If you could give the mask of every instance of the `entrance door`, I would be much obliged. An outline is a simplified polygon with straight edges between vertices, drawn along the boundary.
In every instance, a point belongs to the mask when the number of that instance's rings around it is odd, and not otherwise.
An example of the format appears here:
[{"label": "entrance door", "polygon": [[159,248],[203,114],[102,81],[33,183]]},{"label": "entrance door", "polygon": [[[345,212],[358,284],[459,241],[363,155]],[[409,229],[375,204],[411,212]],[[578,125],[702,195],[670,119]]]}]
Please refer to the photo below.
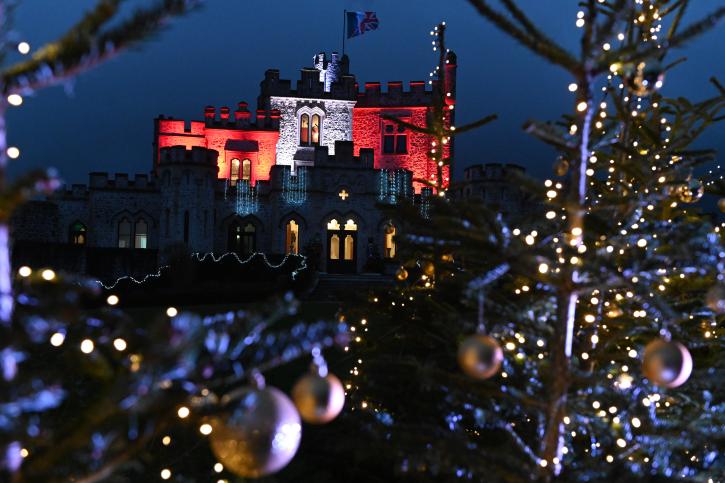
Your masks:
[{"label": "entrance door", "polygon": [[356,273],[357,269],[357,226],[352,219],[347,220],[346,225],[341,226],[336,219],[332,219],[327,226],[327,271],[330,273]]}]

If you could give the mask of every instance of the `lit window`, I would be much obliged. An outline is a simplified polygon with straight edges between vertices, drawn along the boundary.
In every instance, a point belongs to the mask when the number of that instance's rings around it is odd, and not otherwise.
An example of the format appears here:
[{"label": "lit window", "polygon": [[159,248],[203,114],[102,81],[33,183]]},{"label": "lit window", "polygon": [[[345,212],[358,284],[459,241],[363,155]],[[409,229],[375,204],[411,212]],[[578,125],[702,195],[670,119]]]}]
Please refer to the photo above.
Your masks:
[{"label": "lit window", "polygon": [[243,180],[250,181],[251,179],[251,162],[249,159],[245,159],[242,163],[242,174],[241,179]]},{"label": "lit window", "polygon": [[353,260],[354,248],[354,239],[352,235],[348,234],[345,238],[344,251],[344,260]]},{"label": "lit window", "polygon": [[385,228],[384,254],[384,258],[394,258],[396,251],[396,247],[394,239],[396,232],[395,227],[391,224],[387,224]]},{"label": "lit window", "polygon": [[127,219],[123,218],[120,222],[118,228],[118,248],[131,248],[131,233],[132,229],[131,222]]},{"label": "lit window", "polygon": [[348,219],[344,227],[345,230],[348,231],[355,231],[357,230],[357,226],[353,220],[352,219]]},{"label": "lit window", "polygon": [[333,219],[328,222],[327,227],[328,230],[340,230],[340,225],[336,219]]},{"label": "lit window", "polygon": [[312,116],[311,135],[311,141],[313,145],[318,145],[320,141],[320,116],[316,114]]},{"label": "lit window", "polygon": [[330,247],[329,256],[330,260],[339,260],[340,256],[339,251],[339,237],[337,234],[333,234],[330,239]]},{"label": "lit window", "polygon": [[70,243],[77,245],[85,245],[87,240],[86,232],[87,232],[86,226],[80,222],[76,222],[71,226],[70,235]]},{"label": "lit window", "polygon": [[235,158],[231,160],[230,180],[231,186],[235,186],[240,177],[240,160]]},{"label": "lit window", "polygon": [[135,242],[134,247],[143,249],[147,248],[148,232],[148,228],[147,224],[144,220],[140,220],[136,222],[135,229]]},{"label": "lit window", "polygon": [[300,119],[300,145],[308,145],[309,143],[309,114],[303,114]]},{"label": "lit window", "polygon": [[285,249],[287,254],[299,254],[299,226],[294,220],[290,220],[287,225],[286,230],[286,245]]},{"label": "lit window", "polygon": [[385,121],[383,127],[383,154],[407,154],[407,135],[405,127],[397,124],[391,121]]}]

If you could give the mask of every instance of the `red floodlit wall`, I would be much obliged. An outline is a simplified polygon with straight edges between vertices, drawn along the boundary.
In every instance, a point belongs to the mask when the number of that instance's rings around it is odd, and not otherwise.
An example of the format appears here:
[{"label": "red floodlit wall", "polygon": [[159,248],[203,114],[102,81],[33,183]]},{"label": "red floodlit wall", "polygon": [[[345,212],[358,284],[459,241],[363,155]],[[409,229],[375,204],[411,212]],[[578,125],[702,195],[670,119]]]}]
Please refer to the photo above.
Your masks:
[{"label": "red floodlit wall", "polygon": [[[230,175],[230,160],[237,156],[241,159],[247,158],[252,161],[252,185],[261,180],[268,180],[270,171],[276,160],[276,147],[279,135],[279,131],[261,130],[248,130],[207,127],[204,122],[192,121],[189,131],[185,131],[183,120],[157,119],[157,148],[181,145],[187,148],[199,146],[219,151],[218,165],[219,169],[218,174],[219,179],[227,179]],[[251,141],[256,141],[258,145],[258,152],[227,151],[225,147],[228,140]]]},{"label": "red floodlit wall", "polygon": [[[382,143],[383,115],[399,117],[403,120],[422,127],[426,126],[426,118],[429,108],[424,106],[414,107],[357,107],[353,109],[353,137],[356,156],[361,148],[373,148],[375,153],[375,169],[393,169],[402,168],[412,171],[414,179],[436,180],[436,167],[434,162],[427,157],[433,138],[425,134],[408,130],[408,154],[383,154]],[[449,177],[448,168],[444,170],[444,184],[448,187]],[[414,182],[414,188],[417,193],[424,185],[419,182]]]}]

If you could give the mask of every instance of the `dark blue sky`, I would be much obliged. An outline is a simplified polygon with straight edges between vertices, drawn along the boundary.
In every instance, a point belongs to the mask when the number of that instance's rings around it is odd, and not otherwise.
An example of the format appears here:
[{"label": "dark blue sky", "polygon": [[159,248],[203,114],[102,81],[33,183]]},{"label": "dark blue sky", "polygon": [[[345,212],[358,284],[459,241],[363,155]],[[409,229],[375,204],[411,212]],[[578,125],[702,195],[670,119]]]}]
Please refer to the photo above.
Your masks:
[{"label": "dark blue sky", "polygon": [[[435,61],[429,31],[440,19],[448,22],[448,45],[459,54],[458,124],[492,113],[499,113],[499,121],[457,139],[457,166],[486,162],[514,162],[526,166],[534,176],[548,176],[553,160],[553,152],[520,130],[526,118],[555,119],[572,108],[572,97],[566,87],[570,80],[564,72],[532,55],[478,16],[465,0],[317,0],[311,1],[209,0],[203,10],[176,21],[157,38],[79,78],[73,85],[38,92],[9,114],[9,143],[19,146],[23,155],[12,163],[11,174],[37,166],[56,166],[68,182],[86,182],[89,171],[147,172],[151,166],[152,119],[160,113],[186,119],[201,119],[205,104],[233,106],[242,99],[254,104],[265,68],[279,68],[284,78],[298,79],[298,68],[309,65],[315,52],[341,50],[342,9],[377,11],[381,29],[347,42],[352,70],[360,81],[425,80]],[[669,96],[684,95],[696,100],[714,93],[707,79],[713,74],[725,82],[725,62],[721,59],[725,41],[725,30],[721,25],[676,54],[687,55],[690,61],[668,74],[663,90]],[[65,32],[95,1],[24,0],[17,12],[16,31],[35,48]],[[520,4],[555,39],[575,51],[580,31],[574,25],[578,2],[573,0],[520,0]],[[696,0],[687,15],[690,21],[724,4],[722,0]],[[721,126],[709,131],[702,145],[725,150],[725,140]]]}]

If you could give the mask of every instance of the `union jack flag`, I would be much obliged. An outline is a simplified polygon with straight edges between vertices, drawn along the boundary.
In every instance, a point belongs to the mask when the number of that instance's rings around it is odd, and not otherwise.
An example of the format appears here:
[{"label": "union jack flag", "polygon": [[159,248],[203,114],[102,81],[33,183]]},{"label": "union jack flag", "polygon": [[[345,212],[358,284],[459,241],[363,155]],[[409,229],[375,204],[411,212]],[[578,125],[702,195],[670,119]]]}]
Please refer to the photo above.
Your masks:
[{"label": "union jack flag", "polygon": [[354,11],[352,12],[347,12],[347,38],[350,38],[361,35],[369,31],[376,30],[380,24],[375,12],[366,12]]}]

